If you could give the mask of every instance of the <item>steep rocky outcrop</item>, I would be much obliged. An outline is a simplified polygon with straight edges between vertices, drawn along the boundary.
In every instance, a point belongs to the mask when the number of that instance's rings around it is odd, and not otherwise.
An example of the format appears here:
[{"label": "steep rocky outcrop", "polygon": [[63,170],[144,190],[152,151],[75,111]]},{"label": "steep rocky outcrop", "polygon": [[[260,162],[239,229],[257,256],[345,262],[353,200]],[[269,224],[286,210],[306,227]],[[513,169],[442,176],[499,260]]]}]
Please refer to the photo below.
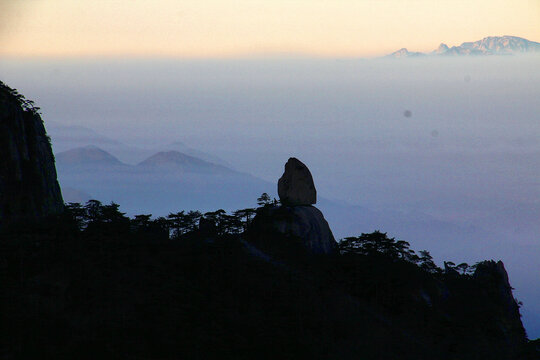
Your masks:
[{"label": "steep rocky outcrop", "polygon": [[337,248],[337,244],[330,228],[321,211],[315,207],[311,206],[268,206],[260,209],[253,221],[251,228],[251,234],[255,236],[257,240],[264,239],[271,241],[285,238],[285,240],[299,245],[307,249],[312,253],[317,254],[328,254],[336,252]]},{"label": "steep rocky outcrop", "polygon": [[524,345],[524,341],[526,334],[520,317],[519,306],[513,295],[507,272],[502,261],[496,262],[492,260],[478,263],[473,277],[477,282],[481,284],[487,298],[493,299],[489,305],[492,317],[496,322],[496,327],[500,329],[504,334],[504,339],[510,348],[519,348]]},{"label": "steep rocky outcrop", "polygon": [[312,176],[307,166],[295,158],[290,158],[286,163],[284,173],[278,182],[278,192],[282,206],[267,206],[259,209],[251,225],[249,233],[252,240],[268,248],[272,248],[273,244],[278,247],[279,238],[292,246],[296,245],[315,254],[328,254],[335,253],[337,249],[337,244],[330,228],[321,211],[312,205],[316,203],[316,191]]},{"label": "steep rocky outcrop", "polygon": [[15,221],[24,220],[36,220],[43,217],[61,212],[63,208],[63,201],[57,178],[53,153],[41,118],[32,102],[25,99],[13,89],[0,82],[0,223],[0,227]]}]

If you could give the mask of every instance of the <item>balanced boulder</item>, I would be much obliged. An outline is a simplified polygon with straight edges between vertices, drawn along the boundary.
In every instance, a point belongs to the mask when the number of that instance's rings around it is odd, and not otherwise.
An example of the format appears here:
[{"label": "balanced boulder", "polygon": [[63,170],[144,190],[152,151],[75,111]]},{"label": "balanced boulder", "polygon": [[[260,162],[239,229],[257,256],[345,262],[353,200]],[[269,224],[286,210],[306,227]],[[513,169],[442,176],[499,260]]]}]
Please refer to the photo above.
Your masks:
[{"label": "balanced boulder", "polygon": [[305,164],[295,158],[289,158],[286,164],[284,173],[278,182],[278,194],[282,204],[291,206],[300,205],[311,205],[316,203],[316,191],[311,173]]},{"label": "balanced boulder", "polygon": [[316,203],[316,192],[312,176],[308,168],[302,162],[295,158],[290,158],[285,165],[285,171],[278,183],[278,192],[281,202],[281,206],[275,206],[269,205],[259,208],[255,217],[252,222],[248,232],[248,238],[262,249],[274,253],[278,252],[293,253],[297,250],[304,251],[314,254],[329,254],[336,253],[338,247],[331,230],[321,211],[312,205]]}]

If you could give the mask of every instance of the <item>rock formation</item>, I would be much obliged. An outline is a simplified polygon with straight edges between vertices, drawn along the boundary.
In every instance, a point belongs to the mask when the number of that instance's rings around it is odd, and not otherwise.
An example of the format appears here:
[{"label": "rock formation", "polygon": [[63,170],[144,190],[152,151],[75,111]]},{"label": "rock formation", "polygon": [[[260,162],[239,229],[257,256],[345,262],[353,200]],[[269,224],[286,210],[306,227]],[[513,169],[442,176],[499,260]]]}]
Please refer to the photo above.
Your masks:
[{"label": "rock formation", "polygon": [[519,306],[513,295],[507,272],[502,261],[495,262],[491,260],[489,261],[483,261],[477,264],[473,278],[479,283],[486,294],[492,300],[489,305],[492,317],[496,322],[497,328],[501,329],[505,336],[505,341],[513,348],[519,348],[524,345],[524,341],[526,334],[520,317]]},{"label": "rock formation", "polygon": [[278,194],[282,203],[281,204],[294,206],[297,205],[311,205],[316,203],[316,191],[311,173],[307,167],[302,162],[295,158],[289,158],[286,164],[284,173],[278,182]]},{"label": "rock formation", "polygon": [[269,206],[259,209],[256,216],[253,220],[250,233],[256,242],[261,240],[265,243],[265,247],[271,247],[284,237],[287,242],[295,243],[315,254],[329,254],[334,253],[337,249],[337,244],[330,228],[321,211],[315,207],[311,206]]},{"label": "rock formation", "polygon": [[52,214],[61,212],[63,208],[63,202],[57,178],[54,159],[49,138],[46,134],[43,122],[32,102],[27,100],[13,89],[0,82],[0,223],[0,227],[11,222],[22,220],[36,220]]},{"label": "rock formation", "polygon": [[337,244],[330,228],[321,211],[315,207],[310,205],[316,203],[316,191],[310,171],[302,162],[295,158],[290,158],[285,166],[285,171],[278,183],[278,191],[282,206],[266,206],[259,209],[250,229],[250,236],[257,241],[262,241],[271,247],[280,239],[284,238],[290,243],[295,243],[315,254],[327,254],[334,253],[337,249]]}]

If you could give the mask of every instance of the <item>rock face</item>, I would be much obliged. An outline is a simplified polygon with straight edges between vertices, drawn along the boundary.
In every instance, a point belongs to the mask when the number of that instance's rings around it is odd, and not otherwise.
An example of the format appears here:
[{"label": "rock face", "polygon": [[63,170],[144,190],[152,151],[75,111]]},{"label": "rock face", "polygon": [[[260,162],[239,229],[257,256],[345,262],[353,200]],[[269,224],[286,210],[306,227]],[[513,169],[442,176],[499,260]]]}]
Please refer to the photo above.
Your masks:
[{"label": "rock face", "polygon": [[490,304],[492,317],[496,322],[497,328],[502,330],[505,336],[505,341],[513,348],[519,348],[524,345],[524,341],[526,334],[520,317],[519,306],[513,295],[507,272],[502,261],[496,262],[492,260],[478,263],[473,278],[479,282],[488,296],[492,300]]},{"label": "rock face", "polygon": [[57,178],[54,159],[49,139],[46,134],[43,122],[32,102],[25,99],[14,90],[0,82],[0,223],[0,227],[11,222],[21,220],[35,220],[50,215],[61,212],[63,208],[63,200]]},{"label": "rock face", "polygon": [[311,173],[307,167],[302,162],[295,158],[290,158],[285,165],[285,169],[284,173],[278,182],[278,194],[282,203],[281,204],[294,206],[297,205],[311,205],[316,203],[316,191]]},{"label": "rock face", "polygon": [[285,238],[285,241],[297,241],[298,244],[315,254],[330,254],[337,251],[337,244],[330,228],[321,211],[312,206],[268,206],[259,210],[252,223],[250,233],[256,238],[263,238],[270,247],[273,240]]},{"label": "rock face", "polygon": [[290,158],[285,165],[285,171],[278,183],[278,193],[283,206],[266,206],[258,210],[250,228],[250,236],[254,241],[264,245],[266,249],[272,250],[272,247],[279,247],[278,242],[282,241],[281,245],[287,244],[293,247],[297,245],[301,248],[315,254],[330,254],[337,251],[337,244],[330,228],[321,211],[310,205],[316,203],[316,191],[310,171],[302,162],[295,158]]}]

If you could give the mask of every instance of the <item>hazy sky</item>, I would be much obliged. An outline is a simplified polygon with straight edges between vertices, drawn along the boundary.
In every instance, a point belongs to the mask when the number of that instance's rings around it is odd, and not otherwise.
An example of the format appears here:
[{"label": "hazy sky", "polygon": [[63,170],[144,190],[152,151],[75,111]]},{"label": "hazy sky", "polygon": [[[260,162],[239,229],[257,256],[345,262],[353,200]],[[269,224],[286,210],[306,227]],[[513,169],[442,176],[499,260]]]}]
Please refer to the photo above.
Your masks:
[{"label": "hazy sky", "polygon": [[329,56],[367,56],[384,54],[403,47],[419,51],[433,50],[441,41],[451,45],[458,45],[465,41],[478,40],[486,36],[514,35],[540,41],[540,0],[182,0],[0,0],[0,56],[134,56],[211,57],[236,57],[275,54],[299,54]]}]

